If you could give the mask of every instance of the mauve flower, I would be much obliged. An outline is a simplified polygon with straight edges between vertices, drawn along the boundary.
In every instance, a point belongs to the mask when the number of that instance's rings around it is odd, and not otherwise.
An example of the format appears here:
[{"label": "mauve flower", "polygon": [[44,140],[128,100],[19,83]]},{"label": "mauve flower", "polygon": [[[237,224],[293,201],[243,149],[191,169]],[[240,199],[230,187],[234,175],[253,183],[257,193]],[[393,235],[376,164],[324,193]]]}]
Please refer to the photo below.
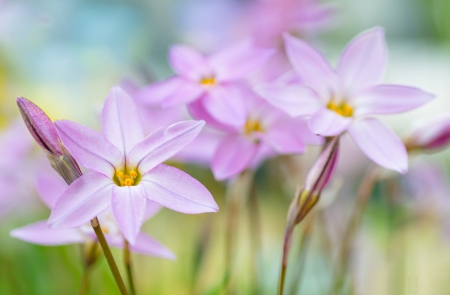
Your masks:
[{"label": "mauve flower", "polygon": [[380,84],[387,62],[387,52],[384,35],[384,30],[380,28],[374,28],[358,35],[349,43],[341,56],[340,61],[336,69],[332,68],[322,55],[307,43],[288,34],[284,35],[287,54],[295,70],[299,75],[303,83],[286,87],[282,85],[264,85],[257,87],[257,91],[273,104],[293,116],[310,116],[309,127],[314,133],[324,136],[335,136],[347,131],[353,140],[370,159],[381,166],[404,173],[407,171],[407,154],[404,145],[394,132],[377,119],[368,117],[369,115],[398,113],[407,111],[422,105],[432,99],[433,95],[416,88],[404,86]]},{"label": "mauve flower", "polygon": [[120,87],[114,87],[106,99],[102,113],[102,134],[71,121],[57,121],[55,125],[64,144],[80,164],[92,170],[75,180],[58,200],[53,209],[48,223],[55,227],[67,228],[80,226],[107,209],[111,207],[119,226],[125,237],[131,244],[135,243],[140,228],[143,222],[147,200],[153,201],[173,210],[185,213],[217,212],[218,207],[208,190],[199,182],[184,172],[173,167],[161,164],[179,151],[196,137],[205,123],[201,121],[185,121],[174,124],[165,129],[159,128],[145,138],[137,110],[130,97]]},{"label": "mauve flower", "polygon": [[422,119],[416,122],[413,126],[405,140],[405,144],[408,150],[413,150],[417,149],[424,150],[435,150],[440,149],[445,147],[449,144],[450,140],[450,113],[446,113],[438,115],[431,117]]},{"label": "mauve flower", "polygon": [[[251,91],[249,91],[242,95],[246,103],[246,121],[239,126],[235,127],[220,126],[218,122],[212,125],[221,130],[225,131],[223,138],[218,144],[213,157],[211,165],[212,172],[217,180],[223,180],[234,176],[250,167],[254,167],[269,157],[278,155],[297,154],[301,154],[305,152],[306,144],[321,144],[324,139],[311,133],[307,125],[307,121],[302,118],[291,118],[279,110],[275,108]],[[206,113],[200,114],[199,112],[198,117],[207,117]],[[208,122],[213,123],[212,118]]]},{"label": "mauve flower", "polygon": [[191,47],[178,45],[170,48],[169,61],[176,74],[176,76],[148,86],[143,94],[152,102],[159,103],[164,107],[169,107],[184,104],[190,104],[197,102],[196,106],[202,107],[212,117],[223,124],[236,127],[245,123],[246,107],[239,94],[241,90],[241,84],[248,75],[262,65],[275,51],[268,49],[255,48],[250,41],[246,41],[217,52],[208,57]]},{"label": "mauve flower", "polygon": [[[90,224],[87,223],[77,228],[65,229],[51,229],[46,219],[11,231],[11,236],[32,243],[42,245],[61,245],[77,243],[84,243],[88,241],[97,241],[96,235]],[[64,192],[67,188],[67,184],[61,178],[56,175],[40,171],[37,177],[36,186],[39,195],[44,203],[51,209],[55,204],[57,200]],[[136,243],[130,246],[130,250],[138,253],[166,258],[169,259],[174,259],[175,255],[167,248],[151,237],[142,232],[137,235]],[[123,237],[111,212],[109,210],[100,214],[98,217],[101,223],[101,227],[109,244],[116,247],[122,248],[124,243]],[[144,221],[155,215],[161,208],[159,204],[148,201]]]}]

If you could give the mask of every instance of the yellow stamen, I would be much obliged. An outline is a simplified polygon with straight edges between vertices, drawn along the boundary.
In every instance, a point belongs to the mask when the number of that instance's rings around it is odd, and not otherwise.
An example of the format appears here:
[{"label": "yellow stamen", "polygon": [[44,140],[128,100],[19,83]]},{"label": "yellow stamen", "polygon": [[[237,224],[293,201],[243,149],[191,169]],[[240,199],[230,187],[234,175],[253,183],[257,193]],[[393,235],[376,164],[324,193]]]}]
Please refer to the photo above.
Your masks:
[{"label": "yellow stamen", "polygon": [[126,178],[124,182],[126,186],[132,186],[134,184],[134,180],[130,178]]},{"label": "yellow stamen", "polygon": [[129,170],[128,173],[131,178],[134,179],[137,177],[137,173],[133,170]]},{"label": "yellow stamen", "polygon": [[117,179],[118,177],[119,179],[124,177],[124,173],[122,171],[118,170],[116,172]]},{"label": "yellow stamen", "polygon": [[216,81],[214,77],[205,77],[201,79],[200,84],[204,86],[212,86],[216,85]]},{"label": "yellow stamen", "polygon": [[120,186],[130,186],[135,185],[136,181],[139,182],[139,177],[138,173],[134,170],[129,170],[125,172],[125,173],[120,170],[116,170],[115,179],[114,181]]},{"label": "yellow stamen", "polygon": [[264,130],[264,129],[261,123],[257,120],[248,119],[245,124],[244,129],[245,134],[248,135],[252,134],[254,132],[263,132]]},{"label": "yellow stamen", "polygon": [[327,108],[330,110],[335,112],[340,115],[344,117],[349,117],[353,116],[353,109],[348,103],[344,102],[336,103],[332,101],[331,101],[327,104]]}]

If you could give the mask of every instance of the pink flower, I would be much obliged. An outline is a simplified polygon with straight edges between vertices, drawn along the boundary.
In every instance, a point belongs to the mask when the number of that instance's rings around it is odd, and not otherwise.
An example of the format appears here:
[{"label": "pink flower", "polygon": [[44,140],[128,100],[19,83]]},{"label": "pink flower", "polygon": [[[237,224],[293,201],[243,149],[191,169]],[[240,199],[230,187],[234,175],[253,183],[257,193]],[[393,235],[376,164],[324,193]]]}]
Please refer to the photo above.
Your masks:
[{"label": "pink flower", "polygon": [[250,167],[254,167],[264,160],[275,155],[298,154],[304,153],[307,144],[321,144],[323,139],[311,133],[307,125],[307,121],[301,118],[290,118],[280,111],[270,105],[253,93],[249,92],[245,96],[247,108],[246,121],[241,125],[235,128],[229,128],[225,129],[226,133],[221,141],[218,145],[212,160],[211,168],[217,180],[223,180],[234,176]]},{"label": "pink flower", "polygon": [[435,150],[446,147],[450,142],[450,113],[446,113],[417,121],[412,127],[405,141],[406,147],[410,150],[416,149],[429,150]]},{"label": "pink flower", "polygon": [[244,102],[238,94],[241,90],[241,84],[248,74],[260,67],[274,51],[267,49],[257,49],[248,40],[231,47],[222,50],[208,57],[190,47],[178,45],[170,48],[169,61],[177,76],[175,76],[147,87],[145,95],[154,102],[160,103],[164,108],[184,104],[190,104],[197,102],[196,107],[202,107],[213,118],[223,124],[236,127],[240,126],[245,123],[246,107]]},{"label": "pink flower", "polygon": [[136,243],[137,234],[144,220],[146,204],[148,200],[158,203],[170,209],[185,213],[217,212],[218,207],[210,193],[202,184],[185,173],[173,167],[161,164],[179,151],[196,137],[205,123],[201,121],[185,121],[174,124],[165,129],[159,128],[145,138],[137,110],[130,97],[117,86],[111,90],[105,102],[102,114],[102,134],[81,125],[68,121],[57,121],[55,125],[64,144],[80,164],[92,170],[75,180],[57,201],[52,211],[49,222],[53,227],[68,228],[80,226],[110,207],[126,239],[132,244]]},{"label": "pink flower", "polygon": [[329,64],[318,52],[307,43],[288,34],[284,35],[287,54],[294,68],[302,80],[303,84],[285,86],[279,85],[263,85],[256,89],[262,95],[275,105],[293,116],[305,116],[312,115],[309,121],[309,127],[314,133],[324,136],[335,136],[347,131],[354,141],[371,160],[383,167],[405,173],[407,169],[407,153],[403,144],[393,131],[376,119],[366,117],[370,115],[399,113],[413,109],[431,100],[435,96],[412,87],[380,84],[387,62],[387,52],[383,29],[376,28],[360,34],[349,43],[341,56],[340,61],[335,71]]},{"label": "pink flower", "polygon": [[[11,236],[29,242],[41,245],[60,245],[76,243],[84,243],[87,241],[97,241],[95,233],[89,223],[87,223],[77,228],[67,229],[51,229],[48,225],[47,220],[43,220],[11,231]],[[40,172],[37,177],[36,188],[42,200],[50,209],[54,206],[59,196],[61,196],[67,188],[67,184],[59,177],[53,174]],[[130,245],[130,249],[135,252],[147,255],[157,256],[169,259],[174,259],[175,255],[168,249],[151,237],[143,233],[138,233],[135,245]],[[105,237],[110,245],[121,248],[123,247],[123,237],[111,212],[108,210],[98,215]],[[149,201],[146,207],[145,220],[155,215],[161,207],[160,205]]]}]

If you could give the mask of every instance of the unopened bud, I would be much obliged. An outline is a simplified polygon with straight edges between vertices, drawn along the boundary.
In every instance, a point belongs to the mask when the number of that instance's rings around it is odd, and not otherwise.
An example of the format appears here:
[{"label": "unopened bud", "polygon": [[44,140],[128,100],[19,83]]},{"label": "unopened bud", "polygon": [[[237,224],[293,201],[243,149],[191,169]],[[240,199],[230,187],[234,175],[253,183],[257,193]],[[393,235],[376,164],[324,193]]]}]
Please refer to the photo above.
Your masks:
[{"label": "unopened bud", "polygon": [[450,113],[446,113],[430,118],[426,118],[421,120],[414,124],[409,134],[405,140],[405,145],[408,151],[415,150],[426,150],[428,151],[441,149],[449,145],[450,141]]}]

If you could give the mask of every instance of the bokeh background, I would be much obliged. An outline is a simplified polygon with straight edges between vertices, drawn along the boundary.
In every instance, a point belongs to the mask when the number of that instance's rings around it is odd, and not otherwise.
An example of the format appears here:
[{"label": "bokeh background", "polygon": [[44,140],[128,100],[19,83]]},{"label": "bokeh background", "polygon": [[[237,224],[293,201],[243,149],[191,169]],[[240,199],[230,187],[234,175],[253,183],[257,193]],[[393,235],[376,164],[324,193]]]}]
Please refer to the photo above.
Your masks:
[{"label": "bokeh background", "polygon": [[[52,119],[70,119],[99,130],[101,106],[111,86],[128,81],[143,85],[172,75],[167,60],[167,49],[173,43],[187,43],[208,53],[248,33],[249,12],[256,0],[102,0],[57,1],[41,0],[2,0],[0,4],[0,172],[0,280],[0,294],[74,294],[78,293],[82,271],[80,245],[47,247],[30,244],[10,237],[10,230],[49,217],[49,211],[39,200],[34,187],[35,176],[41,172],[42,152],[32,141],[20,120],[15,100],[19,95],[28,98],[45,110]],[[450,192],[449,179],[450,155],[448,150],[433,154],[411,156],[409,174],[385,173],[376,186],[352,252],[351,266],[348,271],[346,294],[405,294],[429,295],[450,294]],[[360,31],[376,26],[385,27],[390,56],[385,82],[415,86],[437,95],[436,99],[420,109],[404,114],[381,118],[402,137],[418,118],[449,111],[450,104],[450,0],[337,0],[316,2],[329,8],[324,24],[298,32],[336,62],[344,45]],[[224,277],[225,253],[225,183],[216,182],[207,166],[177,162],[172,163],[202,181],[213,194],[221,209],[217,214],[189,215],[163,210],[144,225],[144,230],[170,248],[179,257],[174,261],[132,254],[138,294],[219,294]],[[255,268],[258,278],[258,294],[275,294],[278,279],[282,242],[287,210],[297,184],[301,184],[305,173],[319,152],[311,147],[305,156],[282,157],[268,161],[255,172],[259,204],[243,202],[239,220],[234,281],[239,294],[249,294]],[[299,238],[294,243],[288,274],[287,294],[324,295],[329,293],[336,250],[354,204],[354,192],[369,162],[348,138],[344,138],[337,173],[314,212],[312,232],[303,264]],[[90,294],[119,294],[105,260],[101,258],[93,270]],[[261,225],[256,229],[248,220],[255,205],[259,208]],[[250,242],[250,236],[261,231],[261,248],[255,249]],[[267,21],[275,11],[268,9],[262,14]],[[114,253],[119,264],[122,260],[121,251],[116,249]],[[265,34],[263,26],[254,34]],[[257,256],[254,268],[252,256]]]}]

